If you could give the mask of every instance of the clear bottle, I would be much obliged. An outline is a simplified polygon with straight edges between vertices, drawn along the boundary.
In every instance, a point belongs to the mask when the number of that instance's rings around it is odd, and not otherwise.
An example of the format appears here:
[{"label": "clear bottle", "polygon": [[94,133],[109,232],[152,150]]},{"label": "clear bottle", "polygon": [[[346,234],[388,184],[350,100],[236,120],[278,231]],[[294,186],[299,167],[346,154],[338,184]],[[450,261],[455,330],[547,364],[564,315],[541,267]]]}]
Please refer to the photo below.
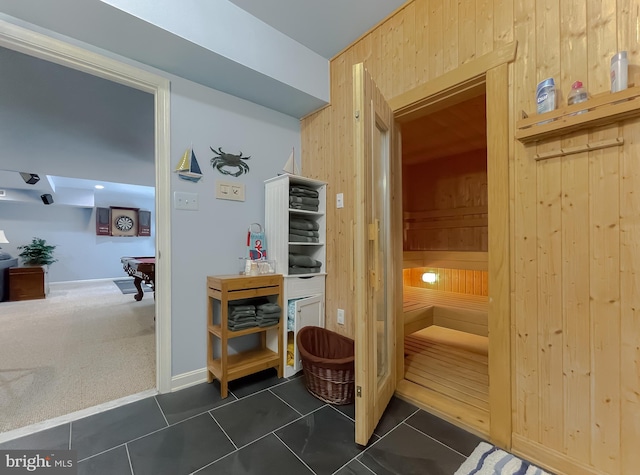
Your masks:
[{"label": "clear bottle", "polygon": [[611,92],[618,92],[628,88],[628,60],[626,51],[621,51],[613,56],[611,59],[610,76],[611,74]]},{"label": "clear bottle", "polygon": [[[588,100],[588,94],[581,81],[577,81],[572,84],[571,89],[568,95],[567,102],[568,105],[584,102]],[[574,113],[579,114],[586,112],[585,110]]]}]

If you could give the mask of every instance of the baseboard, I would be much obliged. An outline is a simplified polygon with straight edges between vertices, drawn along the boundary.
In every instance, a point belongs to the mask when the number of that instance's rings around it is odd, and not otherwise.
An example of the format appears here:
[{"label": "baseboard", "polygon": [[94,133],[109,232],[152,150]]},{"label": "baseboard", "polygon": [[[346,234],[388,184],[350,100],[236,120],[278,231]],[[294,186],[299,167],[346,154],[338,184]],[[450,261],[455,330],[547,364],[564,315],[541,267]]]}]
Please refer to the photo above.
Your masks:
[{"label": "baseboard", "polygon": [[543,468],[551,471],[559,475],[606,475],[606,473],[587,465],[580,461],[573,459],[566,455],[544,446],[514,433],[512,436],[512,453],[530,461],[535,464]]},{"label": "baseboard", "polygon": [[172,377],[171,382],[171,392],[177,391],[183,389],[202,383],[207,381],[207,370],[206,368],[207,367],[195,370]]},{"label": "baseboard", "polygon": [[62,281],[50,282],[50,285],[55,284],[61,284],[82,283],[86,283],[109,282],[115,280],[126,279],[130,277],[126,275],[121,275],[121,276],[109,278],[84,279],[78,280],[66,281]]}]

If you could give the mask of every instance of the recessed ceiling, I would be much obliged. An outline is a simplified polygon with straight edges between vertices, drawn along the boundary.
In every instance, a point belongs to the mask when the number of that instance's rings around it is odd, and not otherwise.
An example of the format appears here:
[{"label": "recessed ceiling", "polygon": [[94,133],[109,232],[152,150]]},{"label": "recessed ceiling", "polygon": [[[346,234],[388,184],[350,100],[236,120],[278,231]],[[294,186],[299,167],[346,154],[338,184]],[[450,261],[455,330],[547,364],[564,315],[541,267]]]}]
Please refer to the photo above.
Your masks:
[{"label": "recessed ceiling", "polygon": [[486,130],[486,97],[484,94],[474,98],[461,102],[450,107],[406,123],[402,124],[402,149],[403,165],[413,165],[434,159],[459,155],[479,150],[486,150],[487,145]]}]

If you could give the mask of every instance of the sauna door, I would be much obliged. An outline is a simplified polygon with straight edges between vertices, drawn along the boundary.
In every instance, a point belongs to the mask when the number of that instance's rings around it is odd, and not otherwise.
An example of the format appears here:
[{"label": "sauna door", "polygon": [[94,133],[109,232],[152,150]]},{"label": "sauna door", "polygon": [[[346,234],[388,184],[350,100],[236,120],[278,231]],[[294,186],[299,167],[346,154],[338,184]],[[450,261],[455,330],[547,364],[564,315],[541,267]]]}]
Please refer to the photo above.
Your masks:
[{"label": "sauna door", "polygon": [[354,68],[354,122],[355,195],[354,264],[355,294],[355,442],[361,445],[367,444],[396,387],[396,274],[393,268],[394,262],[401,262],[401,249],[397,239],[393,239],[394,219],[397,215],[396,200],[392,199],[394,184],[399,171],[397,151],[399,142],[395,137],[393,113],[362,64],[356,64]]}]

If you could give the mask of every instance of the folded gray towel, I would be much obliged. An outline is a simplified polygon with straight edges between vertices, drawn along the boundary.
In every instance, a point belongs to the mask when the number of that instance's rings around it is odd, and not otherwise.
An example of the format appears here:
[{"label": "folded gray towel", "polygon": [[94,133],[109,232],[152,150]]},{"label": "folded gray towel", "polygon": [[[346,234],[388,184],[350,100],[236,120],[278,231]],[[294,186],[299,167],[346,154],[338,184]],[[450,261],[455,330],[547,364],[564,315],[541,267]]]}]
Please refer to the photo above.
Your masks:
[{"label": "folded gray towel", "polygon": [[315,230],[315,231],[319,230],[319,224],[316,222],[308,219],[300,218],[292,218],[290,220],[289,227],[293,229],[308,230]]},{"label": "folded gray towel", "polygon": [[315,237],[309,237],[292,234],[289,234],[289,242],[298,242],[313,243],[317,243],[319,242],[319,238]]},{"label": "folded gray towel", "polygon": [[319,205],[319,199],[315,198],[296,196],[290,196],[289,199],[290,203],[300,203],[308,205],[313,205],[315,206]]},{"label": "folded gray towel", "polygon": [[313,211],[318,211],[318,206],[316,205],[309,205],[301,203],[290,203],[290,209],[298,210]]},{"label": "folded gray towel", "polygon": [[248,328],[252,328],[258,326],[257,322],[249,322],[245,323],[231,324],[228,325],[228,329],[232,331],[236,331]]},{"label": "folded gray towel", "polygon": [[255,305],[236,304],[232,304],[230,303],[228,308],[232,311],[236,311],[255,310]]},{"label": "folded gray towel", "polygon": [[289,228],[289,233],[303,236],[312,237],[319,237],[319,232],[317,231],[303,230],[293,228]]},{"label": "folded gray towel", "polygon": [[266,327],[276,325],[278,322],[278,320],[274,320],[276,321],[269,321],[259,322],[258,325],[260,327]]},{"label": "folded gray towel", "polygon": [[257,320],[257,316],[252,316],[248,317],[229,318],[228,321],[229,324],[236,324],[241,323],[254,322],[254,324]]},{"label": "folded gray towel", "polygon": [[265,303],[260,305],[256,306],[257,312],[263,311],[262,312],[270,313],[275,312],[281,312],[281,307],[276,303]]},{"label": "folded gray towel", "polygon": [[319,273],[321,268],[322,267],[289,267],[289,274],[302,274]]},{"label": "folded gray towel", "polygon": [[305,196],[314,198],[318,198],[319,194],[317,190],[306,187],[302,185],[298,185],[296,186],[290,186],[290,194],[296,196]]},{"label": "folded gray towel", "polygon": [[321,262],[314,259],[309,256],[301,254],[295,254],[289,253],[289,266],[308,267],[317,267],[321,266]]},{"label": "folded gray towel", "polygon": [[234,311],[230,312],[229,314],[229,318],[235,317],[250,316],[255,316],[256,312],[255,308],[254,310]]}]

